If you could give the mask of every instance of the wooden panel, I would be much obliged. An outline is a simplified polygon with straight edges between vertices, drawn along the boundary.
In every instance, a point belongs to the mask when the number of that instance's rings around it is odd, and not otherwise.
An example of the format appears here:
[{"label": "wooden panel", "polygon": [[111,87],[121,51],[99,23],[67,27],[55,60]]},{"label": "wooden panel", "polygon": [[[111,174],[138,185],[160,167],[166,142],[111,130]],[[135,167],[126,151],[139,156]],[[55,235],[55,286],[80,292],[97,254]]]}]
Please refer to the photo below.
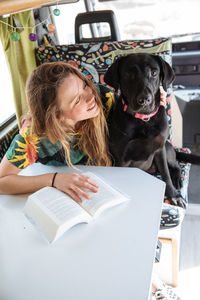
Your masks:
[{"label": "wooden panel", "polygon": [[3,15],[16,13],[22,11],[38,8],[48,5],[55,5],[59,2],[60,3],[71,3],[79,1],[80,0],[67,0],[63,1],[47,0],[34,0],[30,1],[18,0],[1,0],[0,3],[0,15]]},{"label": "wooden panel", "polygon": [[[176,239],[172,238],[159,238],[160,242],[164,244],[170,244],[171,246],[171,262],[172,266],[171,282],[167,282],[170,284],[174,287],[177,287],[178,283],[179,261],[179,253],[178,242]],[[162,254],[162,248],[161,250],[161,256]],[[170,254],[169,257],[170,259]]]}]

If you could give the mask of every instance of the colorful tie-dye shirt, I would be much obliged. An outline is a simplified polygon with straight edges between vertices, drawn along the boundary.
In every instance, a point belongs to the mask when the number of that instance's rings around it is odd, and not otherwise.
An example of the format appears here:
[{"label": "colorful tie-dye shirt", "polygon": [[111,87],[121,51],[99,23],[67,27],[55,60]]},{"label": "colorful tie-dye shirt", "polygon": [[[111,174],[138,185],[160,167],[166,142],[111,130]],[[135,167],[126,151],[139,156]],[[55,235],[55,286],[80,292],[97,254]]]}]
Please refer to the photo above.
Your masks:
[{"label": "colorful tie-dye shirt", "polygon": [[[38,162],[43,164],[48,165],[58,166],[67,165],[65,158],[61,142],[57,142],[54,144],[47,138],[39,138],[31,134],[28,126],[28,122],[26,121],[20,130],[19,134],[16,135],[6,153],[6,157],[12,164],[21,169],[25,168],[33,163]],[[78,148],[79,135],[75,134],[70,142],[70,157],[72,164],[85,163],[87,159],[85,154]],[[107,116],[113,104],[114,100],[114,93],[110,88],[100,85],[96,87],[101,96],[102,102],[105,108],[105,115]]]}]

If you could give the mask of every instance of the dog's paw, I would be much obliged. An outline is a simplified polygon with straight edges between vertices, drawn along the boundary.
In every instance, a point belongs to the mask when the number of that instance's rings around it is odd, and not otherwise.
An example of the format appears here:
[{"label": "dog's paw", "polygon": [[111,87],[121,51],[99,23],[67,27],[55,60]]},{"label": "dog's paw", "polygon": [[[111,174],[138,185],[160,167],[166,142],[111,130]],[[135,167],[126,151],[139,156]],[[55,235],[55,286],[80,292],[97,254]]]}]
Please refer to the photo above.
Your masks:
[{"label": "dog's paw", "polygon": [[187,204],[186,200],[179,195],[180,196],[174,197],[176,198],[171,198],[170,200],[172,205],[178,206],[184,208],[182,209],[186,209],[187,205]]}]

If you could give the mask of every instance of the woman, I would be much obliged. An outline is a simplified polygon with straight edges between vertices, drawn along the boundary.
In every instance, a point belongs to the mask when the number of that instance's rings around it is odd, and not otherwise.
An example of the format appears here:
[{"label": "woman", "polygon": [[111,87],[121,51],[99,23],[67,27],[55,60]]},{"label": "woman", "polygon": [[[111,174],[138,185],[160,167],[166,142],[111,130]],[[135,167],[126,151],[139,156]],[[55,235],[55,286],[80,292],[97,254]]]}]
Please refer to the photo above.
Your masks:
[{"label": "woman", "polygon": [[103,110],[103,106],[100,98],[92,82],[87,79],[84,75],[75,68],[64,62],[54,62],[43,64],[35,69],[28,78],[26,86],[26,92],[28,108],[28,113],[23,120],[23,125],[19,133],[13,140],[0,165],[0,194],[13,194],[33,192],[45,186],[53,186],[66,193],[76,201],[81,201],[80,196],[89,198],[88,194],[83,190],[86,188],[96,193],[99,187],[87,177],[74,173],[52,173],[36,176],[18,176],[19,171],[36,162],[40,162],[49,165],[68,165],[72,167],[74,164],[86,162],[88,164],[99,166],[110,166],[111,162],[108,151],[107,142],[107,125]]}]

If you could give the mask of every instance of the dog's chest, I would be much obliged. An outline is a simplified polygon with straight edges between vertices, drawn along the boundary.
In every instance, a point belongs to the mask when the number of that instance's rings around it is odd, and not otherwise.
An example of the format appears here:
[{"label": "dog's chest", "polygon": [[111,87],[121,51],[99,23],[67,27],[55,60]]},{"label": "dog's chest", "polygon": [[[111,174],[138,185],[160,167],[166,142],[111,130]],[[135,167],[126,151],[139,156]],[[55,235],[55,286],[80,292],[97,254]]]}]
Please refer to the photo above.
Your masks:
[{"label": "dog's chest", "polygon": [[[118,158],[118,160],[125,163],[133,161],[147,161],[151,157],[150,161],[152,161],[154,154],[158,149],[163,147],[168,137],[168,130],[169,132],[167,116],[164,107],[159,109],[157,114],[147,122],[137,119],[130,115],[126,113],[122,113],[117,110],[117,113],[112,115],[109,128],[110,132],[110,149],[113,156]],[[125,152],[127,154],[124,156]]]},{"label": "dog's chest", "polygon": [[163,138],[162,139],[166,140],[168,136],[169,126],[168,128],[168,123],[169,122],[165,121],[164,122],[159,120],[155,121],[156,120],[151,120],[147,122],[140,120],[133,120],[130,122],[122,122],[120,127],[118,131],[119,135],[127,136],[126,137],[127,140],[141,139],[143,140],[148,139],[154,139],[154,137],[157,141],[159,136]]}]

